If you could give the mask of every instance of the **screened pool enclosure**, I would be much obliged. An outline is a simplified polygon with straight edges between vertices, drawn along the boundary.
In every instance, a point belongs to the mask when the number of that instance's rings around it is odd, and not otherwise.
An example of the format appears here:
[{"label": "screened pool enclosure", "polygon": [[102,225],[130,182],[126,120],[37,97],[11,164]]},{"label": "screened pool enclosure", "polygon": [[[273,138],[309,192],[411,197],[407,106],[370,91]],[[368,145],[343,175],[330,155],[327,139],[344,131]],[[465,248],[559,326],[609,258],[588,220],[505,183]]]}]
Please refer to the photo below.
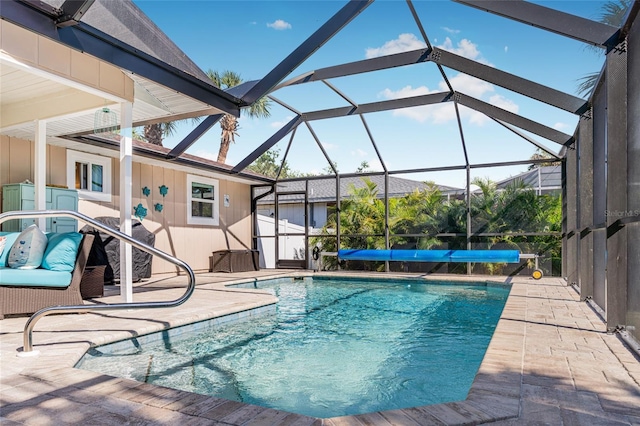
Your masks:
[{"label": "screened pool enclosure", "polygon": [[[236,112],[265,96],[289,115],[282,126],[233,167],[210,166],[212,171],[247,176],[249,167],[273,148],[284,154],[277,164],[286,167],[292,152],[302,149],[326,170],[313,176],[290,173],[282,166],[270,177],[253,177],[265,184],[252,187],[253,248],[273,252],[273,267],[319,267],[313,251],[332,252],[342,248],[390,249],[395,248],[440,249],[519,249],[522,253],[537,254],[544,274],[561,276],[602,313],[610,330],[622,329],[638,338],[640,331],[640,46],[639,1],[633,1],[617,26],[525,1],[459,0],[446,7],[477,9],[477,25],[509,24],[500,43],[509,39],[509,31],[530,32],[532,44],[526,53],[543,71],[541,81],[508,72],[481,57],[431,37],[440,16],[429,9],[437,2],[407,2],[348,1],[260,80],[245,83],[220,93],[222,106]],[[335,38],[346,47],[352,40],[344,32],[364,19],[368,7],[403,8],[408,31],[420,34],[397,51],[370,50],[366,58],[322,67],[312,66],[315,52]],[[590,46],[600,49],[604,64],[588,96],[580,97],[553,88],[556,75],[573,64],[545,59],[560,46],[568,52]],[[469,263],[419,264],[356,262],[342,264],[327,256],[323,267],[367,270],[496,274],[530,274],[532,260],[516,264],[479,264]],[[107,60],[122,61],[138,75],[152,75],[157,65],[142,61],[119,43],[108,44],[99,33],[82,24],[80,12],[60,42]],[[434,137],[430,129],[409,136],[399,123],[391,138],[377,119],[384,114],[409,114],[419,107],[435,123],[445,115],[453,120],[452,132]],[[345,151],[331,151],[331,123],[348,122],[358,130],[344,135],[356,151],[365,147],[375,153],[376,169],[365,167],[346,173],[338,168]],[[159,159],[190,164],[180,156],[225,115],[218,112],[203,119],[191,133],[166,154],[157,152]],[[32,19],[34,2],[14,2],[3,5],[3,17],[45,35],[48,23]],[[188,92],[205,102],[211,97],[190,77],[170,71],[158,76],[159,84]],[[528,116],[499,94],[508,93],[520,103],[537,103],[576,127],[545,121],[536,108]],[[370,84],[369,76],[379,73],[399,82],[396,92],[382,92],[360,97],[360,89]],[[435,83],[421,90],[400,90],[423,82],[403,79],[407,68],[417,68]],[[532,186],[526,177],[505,178],[528,166],[541,177],[548,166],[557,170]],[[114,144],[84,135],[68,135],[68,139],[99,145]],[[504,91],[483,99],[474,88],[490,86]],[[505,168],[504,180],[486,180],[487,171]],[[288,100],[291,91],[306,94],[301,106]],[[291,77],[302,63],[313,68]],[[294,238],[302,242],[291,251],[285,250]],[[260,230],[260,217],[268,218],[270,225]],[[470,127],[472,120],[485,122],[487,127]],[[399,151],[403,161],[388,160]],[[92,1],[85,2],[72,2],[90,8]],[[324,102],[327,92],[335,101]],[[490,139],[475,139],[484,132]],[[582,76],[590,70],[576,70]]]},{"label": "screened pool enclosure", "polygon": [[[269,96],[290,110],[293,118],[233,169],[241,171],[283,139],[283,164],[273,184],[253,189],[255,212],[268,206],[274,219],[272,233],[254,233],[255,245],[275,245],[276,266],[318,267],[430,272],[519,274],[531,272],[531,260],[518,265],[381,263],[365,262],[340,263],[328,256],[320,266],[314,258],[314,247],[329,253],[341,248],[385,249],[396,248],[515,249],[539,255],[544,273],[563,277],[606,318],[610,330],[623,329],[637,337],[640,322],[640,138],[640,24],[635,23],[640,4],[634,1],[618,28],[525,2],[459,1],[459,3],[605,49],[605,62],[588,99],[583,99],[433,46],[412,1],[406,4],[423,38],[425,48],[317,69],[277,84]],[[393,169],[387,166],[374,129],[376,113],[417,106],[451,104],[458,124],[457,141],[463,153],[461,164],[451,164],[451,159],[438,157],[443,166]],[[330,81],[358,75],[417,64],[429,65],[439,72],[447,90],[423,95],[365,103],[357,102]],[[571,135],[458,91],[451,70],[485,81],[577,116],[578,125]],[[315,128],[322,123],[347,117],[359,122],[384,171],[380,172],[341,173]],[[536,146],[542,156],[495,162],[474,161],[468,146],[473,133],[464,127],[461,115],[462,107],[481,113],[514,137]],[[545,194],[516,178],[502,186],[483,180],[483,169],[517,165],[558,166],[559,189]],[[287,154],[295,145],[301,128],[309,133],[327,164],[330,177],[284,178]],[[278,89],[305,85],[319,81],[347,102],[347,106],[303,112],[277,98]],[[449,173],[463,174],[464,187],[454,188],[438,185],[439,176]],[[435,183],[398,192],[396,179],[430,180]],[[302,237],[302,249],[288,254],[280,247],[293,237]],[[352,2],[332,18],[360,13]],[[297,218],[300,227],[291,231],[296,204],[303,214]],[[317,216],[325,223],[317,227]],[[329,30],[323,27],[315,36]],[[549,62],[550,67],[565,66]]]}]

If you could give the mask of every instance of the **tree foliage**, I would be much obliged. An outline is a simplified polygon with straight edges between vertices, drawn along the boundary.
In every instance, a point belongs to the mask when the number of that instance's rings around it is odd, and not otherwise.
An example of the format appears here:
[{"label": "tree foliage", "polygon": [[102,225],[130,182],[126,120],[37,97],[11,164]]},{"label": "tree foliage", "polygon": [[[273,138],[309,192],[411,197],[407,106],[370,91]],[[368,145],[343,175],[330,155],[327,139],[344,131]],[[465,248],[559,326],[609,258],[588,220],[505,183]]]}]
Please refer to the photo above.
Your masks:
[{"label": "tree foliage", "polygon": [[[489,179],[476,178],[473,182],[479,189],[471,195],[470,205],[471,211],[472,249],[516,249],[524,253],[540,253],[558,263],[561,255],[561,240],[556,236],[513,236],[512,233],[529,233],[560,232],[562,219],[560,195],[539,195],[519,180],[503,189],[498,189],[495,183]],[[434,182],[426,182],[426,188],[389,200],[389,231],[393,236],[391,248],[404,249],[467,249],[467,206],[464,197],[445,197]],[[340,219],[341,248],[370,249],[385,249],[385,206],[377,185],[367,178],[362,178],[363,186],[350,185],[347,199],[341,202]],[[334,211],[329,217],[319,236],[312,241],[323,251],[333,252],[338,249],[335,237],[325,237],[336,233],[338,216]],[[487,264],[474,265],[474,273],[506,273],[507,264]],[[349,268],[371,270],[381,270],[385,265],[380,262],[351,261],[345,266]],[[465,264],[451,264],[449,271],[464,272]],[[335,266],[335,258],[325,258],[328,267]],[[479,233],[502,235],[478,236]]]},{"label": "tree foliage", "polygon": [[272,178],[277,178],[280,171],[279,178],[288,178],[302,177],[306,176],[302,173],[291,169],[287,161],[283,162],[279,161],[280,154],[280,150],[276,148],[272,148],[264,153],[250,165],[246,168],[249,170]]},{"label": "tree foliage", "polygon": [[539,167],[548,166],[557,166],[561,164],[561,161],[539,148],[538,147],[533,155],[529,158],[532,160],[549,160],[539,163],[531,164],[528,168],[528,170],[532,170]]},{"label": "tree foliage", "polygon": [[[615,27],[619,27],[623,24],[623,20],[632,4],[633,0],[611,0],[606,2],[601,6],[600,15],[597,20],[600,22]],[[580,96],[589,96],[595,87],[598,81],[600,73],[598,72],[592,72],[581,77],[577,80],[578,84],[576,90]],[[602,49],[597,47],[593,47],[598,53],[602,52]]]}]

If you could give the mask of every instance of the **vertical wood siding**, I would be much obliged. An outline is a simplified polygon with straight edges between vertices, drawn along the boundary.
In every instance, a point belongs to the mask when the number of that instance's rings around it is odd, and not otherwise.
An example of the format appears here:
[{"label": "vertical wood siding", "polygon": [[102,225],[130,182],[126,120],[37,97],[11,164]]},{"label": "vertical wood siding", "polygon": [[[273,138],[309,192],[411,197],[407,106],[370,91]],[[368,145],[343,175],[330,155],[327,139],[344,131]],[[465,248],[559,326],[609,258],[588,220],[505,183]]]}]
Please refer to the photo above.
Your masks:
[{"label": "vertical wood siding", "polygon": [[[231,182],[219,178],[219,201],[220,223],[219,227],[187,225],[187,186],[186,179],[187,173],[134,161],[134,157],[132,180],[133,207],[140,203],[148,210],[148,214],[142,222],[143,226],[157,237],[155,247],[177,257],[186,262],[196,271],[208,270],[210,253],[217,250],[251,248],[250,186],[246,184]],[[34,179],[33,162],[34,153],[33,142],[2,136],[0,140],[0,185]],[[79,211],[92,217],[105,216],[119,217],[119,165],[117,159],[112,159],[112,202],[79,201]],[[47,185],[66,185],[66,148],[47,145]],[[172,264],[158,259],[153,259],[153,273],[173,273],[177,270]],[[159,189],[163,184],[170,188],[165,198],[161,196]],[[230,195],[230,207],[224,207],[224,194]],[[148,197],[143,195],[142,190],[146,185],[152,191]],[[163,212],[157,212],[154,207],[157,202],[163,205]],[[203,174],[194,170],[192,174],[199,175]]]}]

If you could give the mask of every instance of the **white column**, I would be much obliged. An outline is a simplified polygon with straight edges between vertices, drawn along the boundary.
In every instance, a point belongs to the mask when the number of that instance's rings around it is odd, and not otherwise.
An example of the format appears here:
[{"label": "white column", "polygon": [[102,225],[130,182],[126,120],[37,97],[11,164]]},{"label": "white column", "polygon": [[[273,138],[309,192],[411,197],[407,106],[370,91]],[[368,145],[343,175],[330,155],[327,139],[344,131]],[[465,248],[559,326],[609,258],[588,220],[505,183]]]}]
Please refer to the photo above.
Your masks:
[{"label": "white column", "polygon": [[[46,120],[35,120],[34,157],[34,179],[35,201],[35,210],[46,210]],[[44,231],[46,228],[46,218],[37,218],[36,223],[39,228]]]},{"label": "white column", "polygon": [[[121,111],[120,170],[120,174],[119,178],[120,182],[120,230],[127,235],[132,235],[132,214],[133,210],[132,203],[132,102],[124,102],[120,104]],[[128,303],[133,302],[132,286],[132,246],[122,241],[120,243],[120,290],[123,302]]]}]

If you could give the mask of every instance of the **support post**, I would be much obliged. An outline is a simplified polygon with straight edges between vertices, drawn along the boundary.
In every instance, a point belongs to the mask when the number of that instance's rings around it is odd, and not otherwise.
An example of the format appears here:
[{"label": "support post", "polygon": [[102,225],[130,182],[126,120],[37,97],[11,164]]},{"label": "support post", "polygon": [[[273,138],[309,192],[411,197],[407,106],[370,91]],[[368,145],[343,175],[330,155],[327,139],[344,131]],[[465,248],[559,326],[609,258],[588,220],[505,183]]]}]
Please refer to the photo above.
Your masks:
[{"label": "support post", "polygon": [[[47,171],[46,162],[46,120],[36,120],[35,124],[34,161],[34,174],[35,208],[37,210],[46,210],[46,175]],[[44,231],[46,228],[46,218],[40,217],[36,219],[37,226]]]},{"label": "support post", "polygon": [[[471,250],[471,237],[472,233],[471,212],[471,191],[470,193],[471,179],[470,167],[471,166],[467,165],[466,170],[466,192],[467,196],[466,201],[466,217],[467,221],[466,232],[467,250]],[[471,276],[471,263],[467,261],[467,274]]]},{"label": "support post", "polygon": [[[341,241],[341,228],[340,224],[341,218],[341,200],[340,181],[340,177],[336,169],[335,174],[336,178],[336,252],[340,251]],[[337,266],[337,270],[341,270],[340,269],[339,257],[338,259]]]},{"label": "support post", "polygon": [[277,270],[279,268],[279,264],[280,256],[279,257],[280,249],[279,224],[279,206],[278,187],[277,182],[274,186],[274,202],[275,200],[274,207],[274,249],[275,253],[274,257],[275,261],[274,266]]},{"label": "support post", "polygon": [[[627,180],[627,209],[632,212],[636,217],[640,216],[640,120],[636,119],[640,116],[640,81],[637,77],[640,73],[640,19],[637,19],[632,27],[627,40],[628,49],[627,74],[627,82],[628,86],[627,95]],[[627,310],[626,317],[627,331],[633,335],[640,342],[640,278],[640,227],[639,222],[627,226],[627,271],[628,276],[627,297]]]},{"label": "support post", "polygon": [[579,122],[579,142],[577,146],[578,167],[577,190],[577,227],[576,237],[578,246],[577,273],[577,282],[580,288],[581,301],[594,295],[593,269],[593,245],[594,233],[589,231],[579,232],[582,230],[593,227],[593,210],[594,194],[593,181],[594,177],[593,158],[594,139],[593,134],[593,119],[582,117]]},{"label": "support post", "polygon": [[592,209],[594,230],[591,234],[593,235],[593,257],[587,261],[592,269],[593,300],[601,309],[606,310],[606,229],[602,228],[606,221],[605,211],[607,207],[606,194],[606,123],[607,117],[606,106],[606,83],[599,86],[594,96],[593,141],[593,202]]},{"label": "support post", "polygon": [[[389,184],[389,175],[386,170],[384,175],[385,187],[384,197],[385,209],[384,227],[385,237],[385,249],[388,250],[390,249],[389,232],[389,196],[388,192]],[[385,272],[390,272],[389,263],[388,259],[385,263]]]},{"label": "support post", "polygon": [[310,265],[311,256],[309,256],[309,204],[308,200],[309,186],[309,181],[305,179],[305,186],[304,209],[304,215],[305,229],[304,242],[305,264],[308,269]]},{"label": "support post", "polygon": [[[563,188],[563,231],[564,235],[563,242],[563,276],[566,280],[568,285],[579,284],[577,271],[578,257],[578,246],[580,234],[577,230],[577,206],[579,202],[579,195],[577,189],[578,155],[578,145],[582,143],[581,136],[582,135],[578,134],[578,139],[575,145],[575,149],[568,149],[566,159],[562,164]],[[583,291],[581,287],[581,296]]]},{"label": "support post", "polygon": [[625,49],[617,49],[609,52],[606,57],[607,119],[607,182],[606,213],[607,237],[606,248],[607,252],[606,265],[607,280],[606,297],[606,310],[607,330],[613,331],[626,324],[627,292],[627,227],[617,227],[615,223],[618,219],[632,215],[627,208],[627,72],[627,53]]},{"label": "support post", "polygon": [[[132,213],[133,209],[132,202],[132,102],[124,102],[120,104],[121,109],[120,144],[120,231],[127,235],[132,236]],[[120,240],[120,292],[123,302],[128,303],[133,303],[132,286],[132,245]]]}]

